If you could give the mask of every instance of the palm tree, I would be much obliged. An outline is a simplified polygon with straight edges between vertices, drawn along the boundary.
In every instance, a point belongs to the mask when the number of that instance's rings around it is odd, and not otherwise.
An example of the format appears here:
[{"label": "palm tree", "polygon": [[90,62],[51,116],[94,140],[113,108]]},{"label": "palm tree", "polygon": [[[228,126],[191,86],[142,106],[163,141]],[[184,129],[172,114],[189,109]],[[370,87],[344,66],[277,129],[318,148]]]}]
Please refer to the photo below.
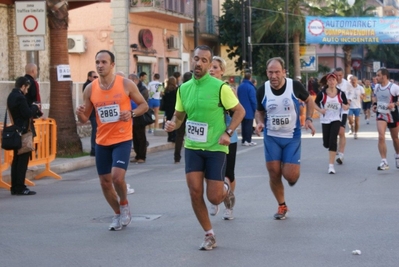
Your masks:
[{"label": "palm tree", "polygon": [[[374,16],[372,12],[376,8],[372,6],[365,8],[364,7],[366,3],[366,0],[356,0],[355,3],[352,8],[342,10],[345,17],[367,17]],[[342,48],[344,52],[344,54],[345,74],[347,75],[351,73],[352,58],[352,52],[354,48],[357,45],[345,44],[344,44]]]},{"label": "palm tree", "polygon": [[[258,8],[268,10],[274,10],[273,12],[269,12],[263,16],[258,16],[257,20],[254,20],[254,25],[253,25],[255,41],[259,42],[267,36],[272,35],[276,35],[284,36],[286,31],[285,26],[285,20],[286,20],[284,7],[285,1],[277,0],[261,0],[253,4]],[[292,48],[293,54],[294,76],[300,76],[300,44],[303,39],[304,33],[304,16],[303,14],[304,0],[290,0],[288,3],[288,11],[289,15],[288,22],[288,34],[293,44]],[[286,62],[287,66],[290,62]],[[286,40],[280,39],[284,42]]]},{"label": "palm tree", "polygon": [[60,0],[47,0],[50,43],[50,90],[50,106],[49,117],[55,119],[57,126],[57,155],[71,155],[83,152],[82,151],[82,144],[77,132],[75,117],[73,112],[71,82],[69,81],[58,81],[57,76],[57,70],[56,66],[61,65],[69,65],[68,50],[67,45],[68,13],[67,2]]}]

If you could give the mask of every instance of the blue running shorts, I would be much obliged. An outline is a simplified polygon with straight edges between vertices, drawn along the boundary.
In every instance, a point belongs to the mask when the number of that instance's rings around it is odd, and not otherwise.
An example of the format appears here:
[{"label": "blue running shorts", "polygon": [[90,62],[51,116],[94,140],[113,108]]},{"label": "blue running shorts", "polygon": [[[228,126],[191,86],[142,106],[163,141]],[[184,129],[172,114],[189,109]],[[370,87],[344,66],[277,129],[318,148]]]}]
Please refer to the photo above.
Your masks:
[{"label": "blue running shorts", "polygon": [[283,163],[300,164],[301,144],[301,138],[283,138],[265,135],[264,139],[265,155],[266,162],[276,161],[280,161]]},{"label": "blue running shorts", "polygon": [[349,111],[348,115],[350,116],[354,115],[355,117],[359,117],[360,115],[361,109],[359,108],[355,108],[353,109],[349,109]]},{"label": "blue running shorts", "polygon": [[154,108],[160,107],[160,99],[149,99],[148,103],[149,107],[149,108],[153,109]]}]

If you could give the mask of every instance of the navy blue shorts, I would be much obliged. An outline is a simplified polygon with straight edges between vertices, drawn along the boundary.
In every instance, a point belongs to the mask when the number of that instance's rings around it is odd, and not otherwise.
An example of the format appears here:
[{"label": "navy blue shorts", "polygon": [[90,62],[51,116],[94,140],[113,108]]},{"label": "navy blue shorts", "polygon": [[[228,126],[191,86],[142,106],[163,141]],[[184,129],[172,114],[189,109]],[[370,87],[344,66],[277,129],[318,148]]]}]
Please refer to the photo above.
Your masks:
[{"label": "navy blue shorts", "polygon": [[112,168],[115,167],[121,168],[127,170],[129,162],[131,149],[132,145],[132,140],[127,141],[108,146],[104,146],[96,144],[95,150],[97,171],[99,175],[102,175],[111,173]]},{"label": "navy blue shorts", "polygon": [[185,170],[186,174],[192,172],[205,172],[205,179],[220,181],[224,181],[226,165],[226,153],[222,152],[215,151],[211,151],[195,150],[185,148]]}]

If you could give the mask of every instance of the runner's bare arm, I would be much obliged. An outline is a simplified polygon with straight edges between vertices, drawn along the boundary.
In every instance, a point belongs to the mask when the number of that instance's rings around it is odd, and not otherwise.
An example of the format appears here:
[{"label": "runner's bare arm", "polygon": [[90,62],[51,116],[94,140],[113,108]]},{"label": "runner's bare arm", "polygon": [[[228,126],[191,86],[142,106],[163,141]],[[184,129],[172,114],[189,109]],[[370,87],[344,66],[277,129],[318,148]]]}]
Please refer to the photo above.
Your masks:
[{"label": "runner's bare arm", "polygon": [[175,111],[175,112],[171,120],[165,122],[165,131],[168,132],[172,132],[172,131],[177,129],[180,128],[181,125],[184,120],[186,113],[184,112]]},{"label": "runner's bare arm", "polygon": [[93,108],[93,105],[90,99],[92,88],[91,84],[89,84],[85,89],[83,93],[83,102],[84,104],[77,107],[76,110],[76,114],[80,122],[83,123],[87,122],[89,118]]},{"label": "runner's bare arm", "polygon": [[137,104],[137,106],[133,111],[134,115],[136,116],[140,116],[144,114],[148,109],[148,104],[145,100],[141,93],[139,91],[135,83],[132,81],[128,79],[124,79],[124,87],[130,98],[132,100]]}]

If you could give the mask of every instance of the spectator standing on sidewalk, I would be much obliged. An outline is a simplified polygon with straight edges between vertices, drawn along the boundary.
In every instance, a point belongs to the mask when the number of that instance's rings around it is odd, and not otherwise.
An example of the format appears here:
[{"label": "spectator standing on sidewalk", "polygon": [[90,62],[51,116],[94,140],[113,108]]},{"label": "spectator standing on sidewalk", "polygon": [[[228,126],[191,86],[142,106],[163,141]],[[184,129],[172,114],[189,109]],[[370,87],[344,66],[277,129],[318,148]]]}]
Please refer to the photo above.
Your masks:
[{"label": "spectator standing on sidewalk", "polygon": [[264,144],[266,163],[266,167],[269,173],[270,185],[272,191],[278,203],[278,210],[274,217],[277,220],[285,219],[288,208],[285,201],[284,188],[282,181],[282,176],[286,179],[290,186],[294,186],[300,175],[301,132],[298,110],[299,112],[299,99],[306,103],[306,112],[305,129],[310,129],[313,136],[316,131],[312,123],[312,116],[314,108],[314,102],[307,91],[300,82],[286,78],[286,73],[284,60],[279,57],[275,57],[268,60],[266,64],[266,73],[269,80],[262,86],[258,89],[257,94],[256,131],[258,135],[264,129]]},{"label": "spectator standing on sidewalk", "polygon": [[[97,128],[96,118],[94,108],[89,118],[91,126],[91,145],[90,156],[95,156],[95,140],[96,136]],[[89,71],[88,73],[86,82],[83,85],[82,93],[85,89],[93,80],[98,78],[98,77],[95,71]]]},{"label": "spectator standing on sidewalk", "polygon": [[[148,105],[140,93],[136,85],[130,80],[114,74],[115,58],[114,54],[107,50],[100,50],[95,57],[96,70],[100,77],[86,87],[83,95],[84,105],[77,107],[76,112],[79,121],[84,123],[88,120],[93,108],[95,109],[97,122],[96,151],[95,155],[96,161],[96,166],[104,196],[110,206],[113,210],[115,214],[108,229],[116,231],[122,230],[123,226],[127,226],[131,220],[131,215],[127,197],[127,186],[125,180],[125,176],[129,161],[132,141],[132,118],[144,114],[148,109]],[[130,100],[132,100],[138,105],[136,109],[132,110]]]},{"label": "spectator standing on sidewalk", "polygon": [[241,142],[243,146],[253,146],[258,145],[254,142],[252,142],[253,125],[255,116],[256,106],[256,90],[255,86],[251,82],[252,75],[250,72],[246,72],[243,79],[242,83],[238,86],[237,93],[240,104],[244,107],[245,111],[245,116],[241,123],[241,130],[242,140]]},{"label": "spectator standing on sidewalk", "polygon": [[39,85],[36,80],[38,76],[38,68],[36,64],[32,63],[28,63],[25,67],[25,77],[29,79],[30,85],[27,93],[25,96],[28,102],[29,107],[30,106],[35,102],[40,104],[41,102],[40,92],[39,89]]},{"label": "spectator standing on sidewalk", "polygon": [[[9,117],[12,118],[12,123],[21,129],[23,134],[27,133],[29,128],[32,130],[33,137],[36,135],[34,125],[32,120],[39,112],[41,114],[39,104],[34,102],[33,104],[29,105],[25,96],[28,92],[29,87],[31,84],[27,77],[18,77],[15,83],[15,87],[11,92],[7,98],[7,107],[9,111]],[[31,156],[31,152],[27,152],[19,155],[17,149],[13,151],[13,157],[11,165],[11,195],[34,195],[37,193],[26,187],[25,182],[26,172],[28,167],[29,159]]]},{"label": "spectator standing on sidewalk", "polygon": [[[148,104],[150,108],[154,110],[155,118],[155,122],[154,124],[149,125],[149,133],[153,133],[154,132],[152,131],[158,128],[159,120],[159,112],[160,104],[161,94],[163,90],[163,86],[161,82],[159,81],[160,77],[159,73],[155,73],[153,77],[153,80],[148,84],[149,98]],[[154,126],[153,130],[151,128],[152,125],[154,125]]]},{"label": "spectator standing on sidewalk", "polygon": [[[206,181],[206,196],[212,204],[219,205],[223,200],[228,208],[234,208],[234,197],[229,180],[224,177],[225,172],[226,156],[230,142],[230,137],[244,116],[245,111],[229,86],[209,75],[212,59],[212,50],[206,45],[195,47],[193,60],[194,78],[180,86],[177,97],[174,117],[165,123],[165,131],[170,132],[179,128],[187,114],[185,150],[186,179],[190,194],[192,206],[197,218],[205,233],[205,237],[200,247],[201,250],[211,250],[217,246],[214,233],[204,198],[204,177]],[[234,114],[229,128],[225,127],[224,114],[225,110],[231,110]]]},{"label": "spectator standing on sidewalk", "polygon": [[[133,148],[136,155],[130,162],[139,164],[144,163],[146,159],[147,145],[146,130],[145,132],[146,126],[140,123],[140,116],[135,116],[137,117],[133,117]],[[148,91],[146,87],[142,84],[136,74],[131,74],[127,77],[131,80],[136,84],[138,89],[140,93],[147,102],[148,100]],[[137,107],[136,103],[132,100],[132,109]]]}]

